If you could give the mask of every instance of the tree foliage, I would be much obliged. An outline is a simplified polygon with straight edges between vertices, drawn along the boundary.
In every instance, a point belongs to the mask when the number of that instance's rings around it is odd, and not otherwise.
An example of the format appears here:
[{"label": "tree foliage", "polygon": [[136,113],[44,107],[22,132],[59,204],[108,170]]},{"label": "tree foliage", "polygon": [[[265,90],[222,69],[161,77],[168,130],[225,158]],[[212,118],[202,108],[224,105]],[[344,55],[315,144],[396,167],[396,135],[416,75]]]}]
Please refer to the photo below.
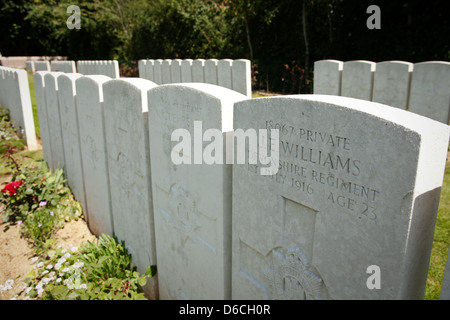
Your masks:
[{"label": "tree foliage", "polygon": [[[311,91],[313,62],[322,59],[337,59],[345,61],[359,59],[376,61],[399,60],[414,62],[450,59],[450,19],[445,9],[446,0],[425,1],[421,0],[390,1],[386,0],[103,0],[84,0],[77,3],[81,10],[81,29],[68,29],[65,22],[69,16],[65,9],[74,1],[64,0],[4,0],[0,12],[0,50],[3,55],[58,55],[67,56],[71,59],[103,59],[136,60],[144,58],[164,59],[169,58],[246,58],[252,60],[254,72],[254,88],[282,92],[303,93]],[[368,5],[377,4],[381,10],[381,30],[369,30],[365,24],[369,16],[366,12]]]}]

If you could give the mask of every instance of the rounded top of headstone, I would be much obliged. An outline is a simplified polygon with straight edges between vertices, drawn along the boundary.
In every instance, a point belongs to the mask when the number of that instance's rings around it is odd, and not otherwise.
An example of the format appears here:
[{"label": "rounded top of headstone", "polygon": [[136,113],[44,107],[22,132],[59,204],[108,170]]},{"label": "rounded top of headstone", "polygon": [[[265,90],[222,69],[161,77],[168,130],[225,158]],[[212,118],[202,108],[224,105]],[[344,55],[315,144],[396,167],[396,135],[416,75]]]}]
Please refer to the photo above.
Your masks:
[{"label": "rounded top of headstone", "polygon": [[167,84],[159,86],[153,90],[179,90],[196,91],[200,93],[208,95],[212,98],[224,100],[228,100],[239,101],[244,100],[249,98],[246,96],[233,90],[216,85],[212,84],[203,83],[199,83],[191,82],[193,83],[171,84]]}]

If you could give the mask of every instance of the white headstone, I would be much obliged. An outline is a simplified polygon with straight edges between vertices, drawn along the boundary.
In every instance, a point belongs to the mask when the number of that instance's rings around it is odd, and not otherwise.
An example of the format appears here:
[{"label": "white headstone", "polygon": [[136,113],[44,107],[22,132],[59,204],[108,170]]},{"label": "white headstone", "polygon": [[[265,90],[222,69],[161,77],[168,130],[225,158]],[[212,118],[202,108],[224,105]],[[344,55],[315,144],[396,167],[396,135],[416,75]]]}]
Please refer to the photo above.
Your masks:
[{"label": "white headstone", "polygon": [[111,78],[99,75],[84,76],[76,80],[77,106],[81,152],[82,157],[83,175],[85,186],[88,225],[91,231],[98,236],[104,233],[112,236],[114,233],[111,209],[110,190],[108,170],[108,164],[106,156],[107,148],[104,132],[103,107],[103,95],[102,84]]},{"label": "white headstone", "polygon": [[218,85],[229,89],[233,89],[232,86],[232,66],[233,60],[229,59],[222,59],[224,60],[219,60],[217,66],[217,71]]},{"label": "white headstone", "polygon": [[[194,140],[194,135],[201,139],[208,129],[217,129],[220,137],[214,136],[223,146],[223,151],[219,146],[216,152],[225,151],[225,132],[233,130],[233,103],[247,97],[227,89],[207,84],[192,83],[181,85],[168,85],[149,90],[148,94],[149,108],[149,122],[153,197],[158,268],[158,277],[161,299],[231,299],[230,265],[231,249],[230,245],[231,231],[231,165],[213,164],[194,164],[194,158],[188,160],[193,164],[176,164],[172,162],[172,154],[177,141],[172,141],[172,134],[175,130],[186,129]],[[199,146],[202,158],[202,143],[191,140],[186,143],[192,148],[192,154],[183,149],[183,157],[189,158]],[[193,126],[195,121],[201,121],[201,127],[197,133]]]},{"label": "white headstone", "polygon": [[181,66],[182,60],[180,59],[175,59],[171,61],[171,83],[181,83]]},{"label": "white headstone", "polygon": [[443,123],[448,124],[450,119],[450,62],[438,61],[429,61],[431,62],[415,63],[412,78],[409,109],[410,111],[427,117]]},{"label": "white headstone", "polygon": [[146,75],[145,79],[152,81],[153,81],[154,77],[154,65],[155,61],[150,59],[151,60],[146,60]]},{"label": "white headstone", "polygon": [[376,67],[376,63],[368,61],[360,60],[344,62],[343,70],[342,75],[342,84],[341,95],[347,97],[355,98],[364,100],[371,101],[372,97],[373,79],[373,75],[375,71]]},{"label": "white headstone", "polygon": [[61,123],[59,107],[58,88],[57,78],[64,73],[56,72],[49,72],[44,75],[45,87],[45,93],[47,112],[48,127],[50,142],[52,158],[50,169],[54,171],[57,169],[64,169],[65,160],[64,153],[64,149],[63,145]]},{"label": "white headstone", "polygon": [[[133,263],[137,268],[138,272],[144,273],[149,266],[156,265],[156,256],[154,238],[153,207],[152,198],[149,143],[148,132],[147,92],[150,88],[157,87],[154,83],[144,79],[135,78],[109,81],[103,84],[104,100],[104,114],[111,197],[114,226],[114,232],[118,239],[124,241],[125,245],[132,257]],[[149,294],[157,298],[157,282],[152,277],[149,281]]]},{"label": "white headstone", "polygon": [[233,90],[245,95],[250,99],[252,95],[251,70],[251,64],[250,60],[244,59],[239,59],[237,60],[233,60],[232,67],[232,88]]},{"label": "white headstone", "polygon": [[26,61],[26,69],[29,71],[34,72],[35,70],[34,65],[34,61]]},{"label": "white headstone", "polygon": [[120,78],[120,74],[119,65],[117,60],[92,60],[94,61],[87,60],[77,61],[78,72],[84,75],[102,75],[107,76],[114,79]]},{"label": "white headstone", "polygon": [[184,83],[189,83],[193,82],[192,73],[192,66],[193,60],[191,59],[183,59],[181,63],[181,82]]},{"label": "white headstone", "polygon": [[341,96],[341,87],[342,73],[344,64],[342,61],[334,60],[321,60],[314,63],[314,79],[313,90],[314,94],[321,94]]},{"label": "white headstone", "polygon": [[271,139],[272,144],[279,147],[278,171],[273,175],[260,175],[261,164],[237,164],[233,166],[233,244],[232,299],[423,299],[441,186],[443,179],[450,127],[406,111],[367,101],[326,95],[299,95],[295,96],[254,99],[235,104],[234,129],[279,129],[279,144]]},{"label": "white headstone", "polygon": [[413,69],[413,64],[408,62],[400,61],[388,61],[377,63],[374,77],[373,96],[372,101],[382,103],[387,105],[405,110],[407,109],[408,105],[410,86],[410,82]]},{"label": "white headstone", "polygon": [[171,66],[172,60],[168,59],[166,59],[162,61],[161,68],[161,84],[170,84],[172,80],[171,79]]},{"label": "white headstone", "polygon": [[34,61],[34,66],[35,70],[33,71],[51,71],[51,69],[49,61]]},{"label": "white headstone", "polygon": [[45,86],[44,75],[49,72],[45,71],[34,72],[33,76],[35,89],[36,103],[37,107],[40,132],[41,143],[42,147],[44,160],[47,164],[49,168],[53,167],[51,149],[49,132],[47,111],[46,102]]},{"label": "white headstone", "polygon": [[154,76],[153,82],[156,84],[162,84],[162,66],[163,60],[161,59],[156,59],[158,60],[154,60],[153,71],[153,78]]},{"label": "white headstone", "polygon": [[218,60],[216,59],[209,59],[204,61],[204,83],[213,84],[217,85],[218,83],[218,79],[217,70]]},{"label": "white headstone", "polygon": [[145,79],[147,79],[147,68],[146,63],[147,65],[147,61],[146,59],[142,59],[138,61],[138,67],[139,77]]},{"label": "white headstone", "polygon": [[51,61],[51,70],[55,72],[74,73],[76,73],[76,66],[75,61]]},{"label": "white headstone", "polygon": [[65,176],[75,198],[81,205],[84,212],[86,211],[85,190],[84,184],[79,133],[79,125],[76,102],[76,92],[75,81],[83,75],[76,73],[67,73],[59,76],[57,80],[58,82],[58,91],[62,133],[65,159]]},{"label": "white headstone", "polygon": [[27,72],[24,70],[0,66],[0,70],[1,74],[0,79],[0,103],[5,108],[9,110],[10,119],[16,132],[20,138],[24,139],[29,150],[36,150],[38,147],[35,130],[34,123]]},{"label": "white headstone", "polygon": [[192,61],[192,82],[204,83],[205,81],[204,71],[205,65],[205,60],[203,59],[197,59]]}]

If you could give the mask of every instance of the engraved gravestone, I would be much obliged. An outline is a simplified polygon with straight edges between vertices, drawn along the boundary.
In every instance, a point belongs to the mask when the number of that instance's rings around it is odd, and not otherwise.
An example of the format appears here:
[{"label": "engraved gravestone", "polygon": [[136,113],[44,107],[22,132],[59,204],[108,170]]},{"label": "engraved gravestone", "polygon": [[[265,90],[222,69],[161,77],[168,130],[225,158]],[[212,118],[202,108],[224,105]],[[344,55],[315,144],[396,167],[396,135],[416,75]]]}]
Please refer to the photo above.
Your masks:
[{"label": "engraved gravestone", "polygon": [[[141,274],[150,266],[156,265],[156,256],[154,238],[153,213],[150,164],[150,154],[148,136],[148,116],[147,108],[152,108],[152,101],[147,105],[147,90],[157,86],[153,82],[143,79],[136,78],[132,79],[113,80],[103,84],[104,100],[104,115],[107,152],[114,231],[119,240],[124,241],[128,251],[132,256],[133,263]],[[156,278],[150,278],[147,287],[150,296],[157,298],[157,285]]]},{"label": "engraved gravestone", "polygon": [[344,62],[342,74],[342,79],[341,96],[355,98],[364,100],[371,101],[372,97],[373,77],[376,67],[376,63],[368,61],[360,60],[356,60],[354,61],[350,61]]},{"label": "engraved gravestone", "polygon": [[57,78],[64,73],[56,72],[49,72],[44,75],[45,89],[45,93],[47,116],[49,137],[51,149],[52,159],[50,166],[50,170],[54,171],[57,169],[63,169],[65,161],[64,156],[64,150],[62,138],[62,130],[61,125],[58,92],[58,85]]},{"label": "engraved gravestone", "polygon": [[384,61],[376,64],[376,70],[374,76],[373,96],[372,101],[385,104],[394,107],[406,110],[408,106],[411,74],[413,70],[413,64],[408,62],[400,61]]},{"label": "engraved gravestone", "polygon": [[[367,101],[326,95],[301,95],[248,100],[235,104],[234,127],[243,129],[279,129],[279,157],[278,168],[273,175],[260,175],[261,165],[247,162],[233,165],[233,212],[232,299],[423,299],[435,222],[443,178],[450,128],[442,124],[406,111]],[[375,266],[380,268],[380,288],[373,288],[369,272]]]},{"label": "engraved gravestone", "polygon": [[[233,102],[247,98],[233,91],[217,86],[206,84],[191,83],[182,85],[168,85],[148,90],[152,183],[158,268],[158,279],[161,299],[231,299],[231,261],[231,165],[223,165],[217,162],[208,164],[202,161],[203,152],[212,141],[221,145],[215,150],[221,156],[225,154],[225,133],[232,130]],[[172,134],[178,135],[178,130],[185,130],[190,135],[183,138],[189,147],[182,150],[177,149],[180,135],[172,139]],[[208,129],[216,129],[219,135],[208,138],[208,142],[201,143],[204,134],[206,138]],[[172,156],[183,158],[186,162],[179,164],[172,161]],[[200,127],[195,127],[195,121],[200,122]],[[200,141],[194,141],[194,134]],[[225,164],[225,158],[220,158]]]},{"label": "engraved gravestone", "polygon": [[58,77],[58,92],[60,113],[63,143],[65,158],[65,176],[76,200],[81,204],[84,211],[86,210],[85,194],[84,185],[79,134],[79,128],[76,106],[76,94],[75,81],[83,75],[76,73],[69,73],[67,74],[63,74]]},{"label": "engraved gravestone", "polygon": [[35,89],[36,102],[38,114],[41,141],[43,152],[44,161],[47,163],[48,167],[53,167],[50,141],[48,125],[48,120],[46,104],[44,75],[49,72],[45,71],[38,71],[33,74],[34,83]]},{"label": "engraved gravestone", "polygon": [[101,75],[83,76],[76,80],[77,104],[77,113],[79,124],[79,130],[84,182],[85,186],[87,209],[87,217],[90,230],[98,236],[104,233],[113,236],[113,224],[112,220],[109,185],[108,166],[106,155],[106,151],[107,147],[104,134],[103,105],[103,95],[102,84],[112,78]]},{"label": "engraved gravestone", "polygon": [[422,115],[443,123],[448,124],[450,119],[450,62],[438,61],[429,61],[431,62],[415,63],[412,78],[410,100],[409,111]]},{"label": "engraved gravestone", "polygon": [[342,61],[334,60],[322,60],[314,62],[314,89],[313,87],[314,94],[323,94],[341,96],[341,88],[342,72],[344,63]]}]

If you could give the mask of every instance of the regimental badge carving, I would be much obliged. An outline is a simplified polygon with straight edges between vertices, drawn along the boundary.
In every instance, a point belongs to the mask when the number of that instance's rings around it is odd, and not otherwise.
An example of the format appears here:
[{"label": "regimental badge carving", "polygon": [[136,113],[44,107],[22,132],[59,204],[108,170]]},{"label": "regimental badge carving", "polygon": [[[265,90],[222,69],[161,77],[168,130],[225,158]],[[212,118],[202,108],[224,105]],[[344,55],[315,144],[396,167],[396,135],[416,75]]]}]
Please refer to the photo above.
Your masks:
[{"label": "regimental badge carving", "polygon": [[274,300],[318,300],[323,299],[321,292],[324,285],[322,278],[312,271],[308,260],[302,251],[298,248],[288,249],[284,256],[279,250],[273,250],[273,268],[264,272],[270,281]]},{"label": "regimental badge carving", "polygon": [[171,222],[173,226],[185,241],[188,237],[194,241],[198,240],[197,239],[197,235],[195,234],[195,230],[200,227],[199,219],[195,202],[186,189],[187,188],[181,185],[177,184],[172,187],[170,194],[171,216]]}]

